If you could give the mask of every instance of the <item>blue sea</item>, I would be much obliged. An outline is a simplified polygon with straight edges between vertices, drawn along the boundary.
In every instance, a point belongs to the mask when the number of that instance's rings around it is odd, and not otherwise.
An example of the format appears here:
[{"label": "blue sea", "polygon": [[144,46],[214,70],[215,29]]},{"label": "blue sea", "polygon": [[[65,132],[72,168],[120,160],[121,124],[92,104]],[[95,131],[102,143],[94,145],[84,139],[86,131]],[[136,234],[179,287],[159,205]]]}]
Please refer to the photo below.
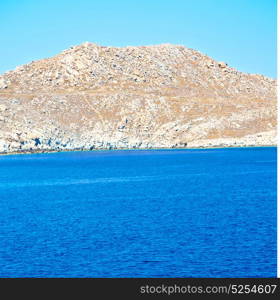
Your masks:
[{"label": "blue sea", "polygon": [[145,150],[70,152],[0,156],[0,277],[276,277],[276,147],[261,148],[198,149],[188,150]]}]

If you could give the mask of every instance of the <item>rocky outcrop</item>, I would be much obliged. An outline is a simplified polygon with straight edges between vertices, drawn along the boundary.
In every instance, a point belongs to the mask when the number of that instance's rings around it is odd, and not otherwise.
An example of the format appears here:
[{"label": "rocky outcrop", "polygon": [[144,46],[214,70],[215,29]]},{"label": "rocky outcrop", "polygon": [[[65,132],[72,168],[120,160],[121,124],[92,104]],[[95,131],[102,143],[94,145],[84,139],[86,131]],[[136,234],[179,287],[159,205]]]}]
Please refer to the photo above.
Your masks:
[{"label": "rocky outcrop", "polygon": [[259,146],[276,144],[276,81],[261,75],[241,73],[230,67],[224,62],[218,62],[199,52],[182,46],[166,45],[120,48],[99,46],[91,43],[85,43],[64,51],[56,56],[21,66],[0,76],[0,152],[4,153],[24,151],[38,151],[84,149],[165,148],[232,146]]}]

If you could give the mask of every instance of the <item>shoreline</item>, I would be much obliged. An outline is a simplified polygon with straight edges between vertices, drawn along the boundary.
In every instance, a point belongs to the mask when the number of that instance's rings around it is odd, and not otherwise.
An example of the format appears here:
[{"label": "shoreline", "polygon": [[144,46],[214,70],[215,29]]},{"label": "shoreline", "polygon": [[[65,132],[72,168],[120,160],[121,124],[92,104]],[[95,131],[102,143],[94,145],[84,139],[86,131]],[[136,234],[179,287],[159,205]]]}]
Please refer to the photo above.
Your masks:
[{"label": "shoreline", "polygon": [[172,148],[130,148],[108,149],[105,148],[101,149],[96,149],[92,150],[88,149],[76,149],[54,150],[25,150],[21,151],[5,152],[0,152],[0,156],[19,155],[43,154],[45,153],[48,154],[56,153],[73,152],[86,152],[107,151],[133,151],[133,150],[137,151],[158,150],[198,150],[205,149],[203,150],[218,149],[239,148],[270,148],[274,147],[277,148],[277,144],[273,144],[275,145],[256,145],[234,146],[219,146],[207,147],[203,146],[199,147],[194,147]]}]

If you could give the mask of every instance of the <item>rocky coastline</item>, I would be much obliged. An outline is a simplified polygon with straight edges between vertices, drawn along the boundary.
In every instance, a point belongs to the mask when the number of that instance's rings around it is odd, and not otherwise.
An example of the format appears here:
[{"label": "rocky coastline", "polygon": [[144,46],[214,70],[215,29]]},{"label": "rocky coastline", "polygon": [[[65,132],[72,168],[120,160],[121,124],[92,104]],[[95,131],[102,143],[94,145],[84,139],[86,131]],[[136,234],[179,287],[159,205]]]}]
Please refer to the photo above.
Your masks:
[{"label": "rocky coastline", "polygon": [[0,76],[0,154],[19,153],[31,153],[76,150],[80,151],[126,149],[198,148],[265,146],[276,145],[277,104],[276,99],[276,81],[263,75],[242,73],[222,62],[218,62],[195,50],[176,45],[163,45],[136,47],[105,47],[90,43],[85,43],[66,50],[54,57],[37,61],[21,66]]}]

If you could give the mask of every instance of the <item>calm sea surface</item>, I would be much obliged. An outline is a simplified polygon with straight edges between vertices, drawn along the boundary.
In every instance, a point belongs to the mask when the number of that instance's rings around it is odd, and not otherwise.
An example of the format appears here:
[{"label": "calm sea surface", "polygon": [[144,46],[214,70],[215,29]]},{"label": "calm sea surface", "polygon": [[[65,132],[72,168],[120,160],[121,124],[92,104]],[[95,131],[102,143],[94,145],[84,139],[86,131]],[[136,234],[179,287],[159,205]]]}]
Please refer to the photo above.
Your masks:
[{"label": "calm sea surface", "polygon": [[231,148],[233,149],[124,151],[71,152],[64,153],[0,156],[0,277],[276,277],[276,148]]}]

